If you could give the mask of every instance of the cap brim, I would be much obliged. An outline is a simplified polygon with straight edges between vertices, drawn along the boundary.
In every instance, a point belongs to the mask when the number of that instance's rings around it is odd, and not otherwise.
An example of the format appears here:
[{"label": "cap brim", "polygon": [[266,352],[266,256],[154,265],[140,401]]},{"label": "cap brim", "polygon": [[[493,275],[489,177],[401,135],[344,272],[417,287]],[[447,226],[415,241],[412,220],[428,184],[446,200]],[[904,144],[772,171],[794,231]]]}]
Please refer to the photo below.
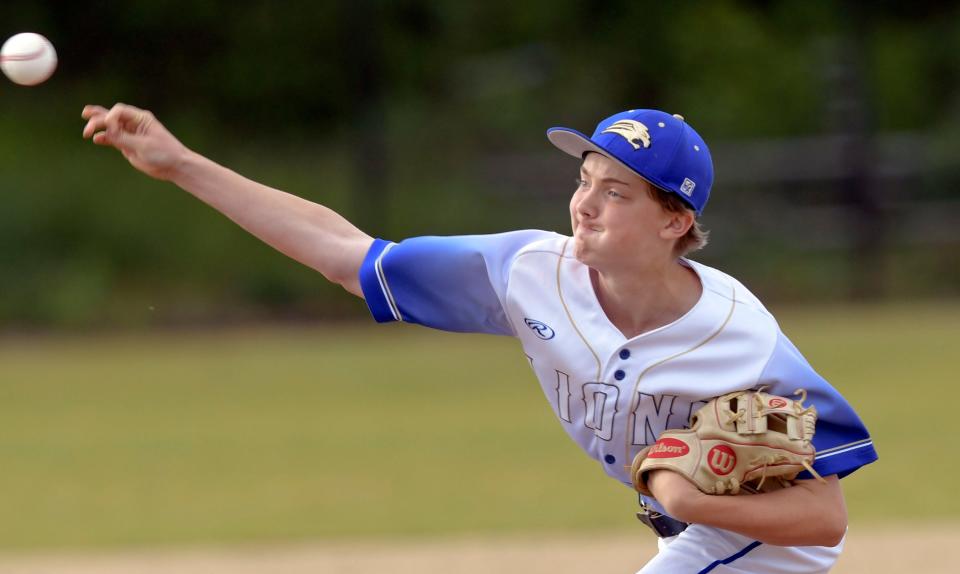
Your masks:
[{"label": "cap brim", "polygon": [[660,187],[622,161],[615,155],[605,148],[596,143],[584,134],[576,130],[562,127],[556,127],[547,130],[547,136],[549,141],[560,150],[582,160],[587,153],[596,152],[612,160],[626,169],[640,177],[652,185]]},{"label": "cap brim", "polygon": [[585,153],[591,151],[595,151],[609,157],[611,154],[596,144],[588,137],[579,131],[568,128],[558,127],[548,129],[547,134],[548,140],[559,149],[572,156],[582,159]]}]

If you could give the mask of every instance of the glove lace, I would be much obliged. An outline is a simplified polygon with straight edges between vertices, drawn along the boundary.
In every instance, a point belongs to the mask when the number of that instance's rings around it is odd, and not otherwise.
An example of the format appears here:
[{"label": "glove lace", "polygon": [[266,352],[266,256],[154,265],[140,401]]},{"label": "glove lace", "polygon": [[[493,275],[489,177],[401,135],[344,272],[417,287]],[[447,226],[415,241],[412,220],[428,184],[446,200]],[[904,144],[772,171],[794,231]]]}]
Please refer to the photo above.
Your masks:
[{"label": "glove lace", "polygon": [[725,413],[727,417],[726,424],[729,424],[743,421],[743,416],[745,413],[745,411],[731,412],[733,411],[728,411]]},{"label": "glove lace", "polygon": [[803,405],[807,398],[807,393],[806,389],[801,388],[794,390],[794,394],[799,395],[801,399],[794,401],[794,407],[798,415],[804,415],[814,410],[815,408],[813,405],[805,407]]},{"label": "glove lace", "polygon": [[765,455],[761,455],[752,460],[750,465],[763,464],[760,481],[755,488],[760,491],[767,477],[767,470],[770,465],[787,460],[785,456],[781,454],[769,454]]},{"label": "glove lace", "polygon": [[806,459],[803,459],[801,462],[806,470],[812,474],[818,481],[825,484],[826,480],[818,473]]},{"label": "glove lace", "polygon": [[[767,471],[769,466],[782,462],[789,462],[789,458],[782,454],[768,454],[761,455],[751,460],[751,465],[763,464],[762,468],[760,480],[755,487],[756,491],[760,491],[767,477]],[[823,483],[827,482],[822,477],[812,466],[808,460],[804,458],[799,461],[809,473],[810,472],[819,482]]]}]

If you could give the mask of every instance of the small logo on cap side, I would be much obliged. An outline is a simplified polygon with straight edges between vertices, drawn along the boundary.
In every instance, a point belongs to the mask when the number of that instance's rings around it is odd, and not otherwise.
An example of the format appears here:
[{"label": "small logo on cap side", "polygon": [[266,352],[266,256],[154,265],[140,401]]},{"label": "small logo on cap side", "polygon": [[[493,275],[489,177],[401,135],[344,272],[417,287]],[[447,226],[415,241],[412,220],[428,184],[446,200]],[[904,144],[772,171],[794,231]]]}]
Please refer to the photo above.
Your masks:
[{"label": "small logo on cap side", "polygon": [[643,124],[634,120],[620,120],[607,128],[600,133],[613,133],[622,136],[632,145],[635,150],[639,150],[641,146],[648,149],[652,143],[648,128]]},{"label": "small logo on cap side", "polygon": [[681,192],[688,196],[692,196],[692,194],[696,186],[696,183],[688,178],[685,178],[680,188]]}]

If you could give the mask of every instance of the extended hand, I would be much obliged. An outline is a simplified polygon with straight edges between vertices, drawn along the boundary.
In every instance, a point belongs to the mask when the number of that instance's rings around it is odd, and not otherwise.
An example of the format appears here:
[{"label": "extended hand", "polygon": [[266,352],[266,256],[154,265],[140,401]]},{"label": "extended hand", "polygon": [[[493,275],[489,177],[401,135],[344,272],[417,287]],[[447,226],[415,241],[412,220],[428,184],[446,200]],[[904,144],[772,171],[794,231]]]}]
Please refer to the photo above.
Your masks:
[{"label": "extended hand", "polygon": [[83,138],[91,138],[95,144],[115,147],[137,169],[152,177],[163,180],[169,180],[188,151],[154,116],[151,112],[124,104],[118,103],[109,110],[99,105],[88,105],[83,108],[82,117],[88,121],[83,130]]}]

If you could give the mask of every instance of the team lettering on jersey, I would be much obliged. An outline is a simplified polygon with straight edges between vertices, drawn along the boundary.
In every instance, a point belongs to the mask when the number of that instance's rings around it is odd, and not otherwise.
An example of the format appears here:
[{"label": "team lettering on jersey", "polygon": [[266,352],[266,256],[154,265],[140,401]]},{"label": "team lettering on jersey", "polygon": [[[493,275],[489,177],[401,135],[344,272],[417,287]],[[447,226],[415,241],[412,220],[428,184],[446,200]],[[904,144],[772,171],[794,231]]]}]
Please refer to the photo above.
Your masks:
[{"label": "team lettering on jersey", "polygon": [[[588,381],[577,384],[571,381],[570,374],[554,369],[557,378],[554,401],[557,416],[566,423],[580,421],[599,438],[606,441],[612,440],[614,432],[628,414],[629,400],[621,402],[621,393],[630,393],[615,385],[603,382]],[[629,437],[632,445],[644,446],[653,444],[664,430],[676,428],[688,428],[693,414],[709,401],[701,400],[689,401],[678,395],[666,394],[654,395],[638,391],[634,409],[633,426]]]}]

